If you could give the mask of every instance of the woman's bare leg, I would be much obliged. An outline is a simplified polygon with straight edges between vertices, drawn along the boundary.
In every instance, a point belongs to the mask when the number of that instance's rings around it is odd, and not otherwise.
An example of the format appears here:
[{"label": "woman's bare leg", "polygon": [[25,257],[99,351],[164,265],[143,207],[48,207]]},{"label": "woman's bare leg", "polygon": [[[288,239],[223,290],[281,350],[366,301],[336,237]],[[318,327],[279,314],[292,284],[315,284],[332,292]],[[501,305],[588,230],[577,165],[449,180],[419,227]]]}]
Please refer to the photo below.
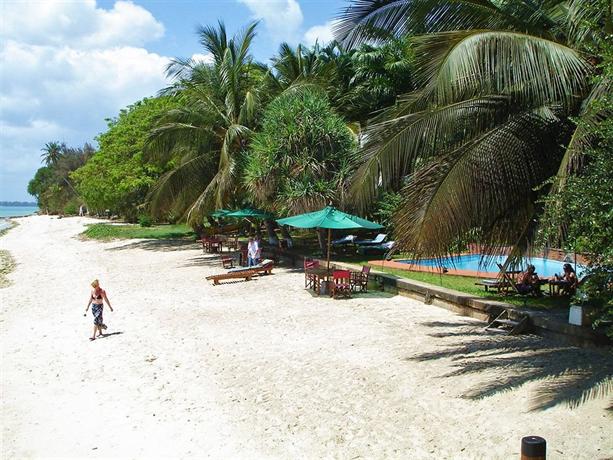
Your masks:
[{"label": "woman's bare leg", "polygon": [[97,325],[94,325],[93,332],[93,334],[91,338],[89,339],[94,340],[96,336],[96,331],[98,327]]}]

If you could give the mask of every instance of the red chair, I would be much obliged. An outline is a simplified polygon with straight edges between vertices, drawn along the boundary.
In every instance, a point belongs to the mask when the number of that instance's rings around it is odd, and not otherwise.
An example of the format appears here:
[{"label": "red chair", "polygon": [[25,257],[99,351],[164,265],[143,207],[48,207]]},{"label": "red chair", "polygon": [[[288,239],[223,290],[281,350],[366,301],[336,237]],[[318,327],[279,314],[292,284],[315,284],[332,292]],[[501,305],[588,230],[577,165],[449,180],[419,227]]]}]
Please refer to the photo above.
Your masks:
[{"label": "red chair", "polygon": [[351,297],[351,272],[348,270],[334,270],[332,276],[332,282],[330,285],[330,293],[331,297],[335,298],[338,296]]},{"label": "red chair", "polygon": [[304,259],[305,279],[305,289],[310,288],[316,289],[317,277],[312,274],[308,273],[307,270],[315,268],[319,268],[319,262],[320,261],[306,258]]},{"label": "red chair", "polygon": [[371,268],[368,266],[363,266],[361,272],[351,272],[351,287],[354,292],[367,292],[368,283],[369,275]]}]

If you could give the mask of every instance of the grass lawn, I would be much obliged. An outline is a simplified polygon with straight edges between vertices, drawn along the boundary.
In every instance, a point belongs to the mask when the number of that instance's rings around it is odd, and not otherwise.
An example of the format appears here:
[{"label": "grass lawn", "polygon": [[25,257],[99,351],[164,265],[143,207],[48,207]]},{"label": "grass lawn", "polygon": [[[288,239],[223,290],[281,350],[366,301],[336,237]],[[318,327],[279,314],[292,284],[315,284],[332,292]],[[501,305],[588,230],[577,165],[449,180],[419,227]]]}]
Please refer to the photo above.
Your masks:
[{"label": "grass lawn", "polygon": [[189,226],[183,224],[173,225],[156,225],[149,227],[142,227],[138,225],[114,225],[103,223],[100,223],[91,225],[81,234],[87,238],[100,240],[121,239],[160,239],[191,238],[195,237],[195,234]]}]

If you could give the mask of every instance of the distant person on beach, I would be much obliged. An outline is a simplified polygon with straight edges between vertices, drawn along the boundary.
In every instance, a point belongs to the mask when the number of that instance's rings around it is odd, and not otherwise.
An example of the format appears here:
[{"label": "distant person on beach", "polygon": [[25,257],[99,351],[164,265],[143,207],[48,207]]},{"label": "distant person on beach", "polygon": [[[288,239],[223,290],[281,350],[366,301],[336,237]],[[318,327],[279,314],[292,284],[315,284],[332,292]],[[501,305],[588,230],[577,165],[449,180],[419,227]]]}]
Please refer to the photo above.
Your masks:
[{"label": "distant person on beach", "polygon": [[518,291],[522,294],[526,294],[533,293],[539,296],[540,292],[540,281],[538,275],[536,274],[534,265],[529,264],[525,271],[520,274],[518,278],[517,287]]},{"label": "distant person on beach", "polygon": [[84,216],[84,209],[83,205],[80,205],[79,210],[79,216]]},{"label": "distant person on beach", "polygon": [[259,245],[258,241],[252,237],[249,237],[248,242],[247,250],[248,260],[248,265],[249,267],[257,265],[260,252]]},{"label": "distant person on beach", "polygon": [[114,311],[108,299],[105,291],[100,287],[99,280],[95,279],[91,284],[92,289],[88,301],[86,310],[84,315],[85,317],[91,303],[92,312],[94,319],[94,323],[93,334],[90,338],[91,341],[95,340],[96,336],[96,332],[98,332],[98,337],[103,335],[102,330],[106,330],[107,328],[103,321],[103,305],[105,301],[112,312]]}]

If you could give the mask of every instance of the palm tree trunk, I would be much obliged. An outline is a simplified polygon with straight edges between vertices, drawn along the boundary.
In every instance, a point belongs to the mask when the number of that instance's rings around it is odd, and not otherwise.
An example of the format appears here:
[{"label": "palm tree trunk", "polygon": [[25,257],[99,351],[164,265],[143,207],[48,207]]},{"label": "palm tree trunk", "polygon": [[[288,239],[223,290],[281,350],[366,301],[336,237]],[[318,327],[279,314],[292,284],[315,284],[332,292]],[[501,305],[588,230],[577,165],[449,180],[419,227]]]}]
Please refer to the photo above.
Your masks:
[{"label": "palm tree trunk", "polygon": [[326,239],[327,237],[327,233],[326,229],[319,228],[317,229],[318,241],[323,256],[327,256],[327,243]]},{"label": "palm tree trunk", "polygon": [[287,246],[289,247],[293,247],[293,240],[291,236],[289,231],[288,226],[281,226],[280,228],[282,236],[287,242]]},{"label": "palm tree trunk", "polygon": [[273,220],[269,219],[268,218],[265,222],[266,227],[268,235],[268,241],[271,246],[278,246],[278,238],[276,234],[274,229],[275,225]]}]

